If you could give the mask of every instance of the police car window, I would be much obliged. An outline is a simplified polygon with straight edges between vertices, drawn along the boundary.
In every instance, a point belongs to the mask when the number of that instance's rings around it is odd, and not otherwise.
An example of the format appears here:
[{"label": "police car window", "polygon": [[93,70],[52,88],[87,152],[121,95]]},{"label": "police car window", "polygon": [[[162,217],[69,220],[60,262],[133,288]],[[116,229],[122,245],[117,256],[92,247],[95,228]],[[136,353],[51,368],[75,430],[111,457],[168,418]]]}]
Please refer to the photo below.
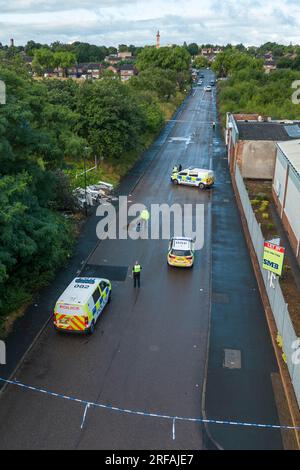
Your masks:
[{"label": "police car window", "polygon": [[97,303],[100,297],[100,291],[98,287],[97,288],[93,295],[93,299],[95,304]]},{"label": "police car window", "polygon": [[186,172],[180,172],[179,174],[182,176],[186,176],[189,174]]},{"label": "police car window", "polygon": [[191,172],[188,174],[192,177],[198,177],[198,173],[193,173]]},{"label": "police car window", "polygon": [[100,283],[100,288],[102,292],[104,291],[107,286],[107,283],[103,281]]},{"label": "police car window", "polygon": [[172,255],[177,256],[191,256],[191,251],[189,250],[179,250],[173,249],[171,253]]}]

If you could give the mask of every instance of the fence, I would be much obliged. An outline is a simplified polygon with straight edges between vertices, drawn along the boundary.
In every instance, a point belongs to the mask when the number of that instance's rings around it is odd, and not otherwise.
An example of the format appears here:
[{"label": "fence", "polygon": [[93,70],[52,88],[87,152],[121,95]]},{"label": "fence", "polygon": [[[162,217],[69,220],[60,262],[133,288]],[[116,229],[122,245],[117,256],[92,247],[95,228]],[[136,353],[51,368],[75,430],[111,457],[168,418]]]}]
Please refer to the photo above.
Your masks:
[{"label": "fence", "polygon": [[272,277],[269,272],[262,267],[264,244],[264,238],[259,224],[256,219],[245,185],[238,166],[236,166],[235,173],[235,179],[252,241],[259,263],[266,290],[279,334],[282,339],[282,346],[286,359],[288,368],[299,406],[300,408],[300,358],[299,343],[289,314],[288,307],[283,295],[279,282]]}]

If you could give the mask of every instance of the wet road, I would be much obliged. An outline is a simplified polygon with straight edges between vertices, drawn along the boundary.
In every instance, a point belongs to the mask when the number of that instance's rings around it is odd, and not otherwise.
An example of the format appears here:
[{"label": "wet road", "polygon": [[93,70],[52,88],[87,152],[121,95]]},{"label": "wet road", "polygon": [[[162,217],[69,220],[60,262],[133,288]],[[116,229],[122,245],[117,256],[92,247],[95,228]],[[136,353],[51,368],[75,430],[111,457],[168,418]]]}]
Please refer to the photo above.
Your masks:
[{"label": "wet road", "polygon": [[[210,122],[217,121],[215,91],[206,94],[202,87],[196,87],[176,117],[176,121],[168,124],[142,162],[142,171],[132,173],[121,185],[121,195],[134,185],[134,189],[128,198],[128,208],[137,203],[145,204],[150,209],[151,204],[198,204],[203,206],[204,224],[196,236],[205,238],[203,248],[197,251],[193,270],[170,269],[166,262],[168,240],[105,240],[93,245],[89,239],[90,249],[94,249],[83,272],[87,276],[95,275],[111,278],[113,287],[113,299],[101,318],[92,337],[77,337],[56,334],[51,326],[47,327],[14,378],[22,383],[61,395],[65,398],[9,385],[0,400],[0,449],[168,449],[200,449],[215,448],[215,444],[225,448],[282,448],[281,437],[279,431],[212,425],[207,428],[196,422],[171,419],[175,417],[201,418],[204,406],[208,418],[278,424],[278,419],[270,375],[278,372],[261,303],[249,257],[230,181],[224,145],[221,141],[219,127],[214,133]],[[196,166],[215,169],[217,181],[214,190],[200,191],[195,188],[173,186],[170,182],[171,168],[179,162],[183,167]],[[241,352],[241,367],[237,370],[224,369],[223,354],[227,348]],[[130,270],[137,259],[143,266],[141,290],[134,289]],[[45,304],[45,312],[53,306],[40,298],[39,305]],[[210,71],[205,71],[205,84],[213,77]],[[106,408],[86,406],[86,402],[101,404]],[[71,397],[82,401],[70,400],[65,397]],[[124,410],[111,410],[110,406]]]},{"label": "wet road", "polygon": [[[148,206],[155,203],[204,204],[204,247],[197,252],[194,270],[181,270],[169,268],[166,262],[168,240],[105,240],[100,243],[88,261],[86,274],[111,275],[113,287],[113,300],[99,321],[93,337],[75,337],[56,334],[49,325],[16,375],[18,381],[53,392],[93,402],[160,415],[194,417],[201,416],[202,393],[205,371],[210,304],[211,240],[211,190],[199,192],[196,188],[175,187],[170,184],[170,173],[174,164],[180,162],[185,168],[191,165],[210,168],[212,139],[211,112],[214,93],[206,93],[199,86],[188,99],[187,104],[171,128],[169,135],[162,134],[161,150],[129,197],[129,204],[142,203]],[[123,449],[205,449],[203,429],[199,424],[123,413],[92,407],[86,410],[83,404],[9,386],[1,400],[0,415],[0,448]],[[134,290],[130,273],[132,265],[137,258],[143,267],[141,290]],[[205,79],[209,81],[209,71]]]}]

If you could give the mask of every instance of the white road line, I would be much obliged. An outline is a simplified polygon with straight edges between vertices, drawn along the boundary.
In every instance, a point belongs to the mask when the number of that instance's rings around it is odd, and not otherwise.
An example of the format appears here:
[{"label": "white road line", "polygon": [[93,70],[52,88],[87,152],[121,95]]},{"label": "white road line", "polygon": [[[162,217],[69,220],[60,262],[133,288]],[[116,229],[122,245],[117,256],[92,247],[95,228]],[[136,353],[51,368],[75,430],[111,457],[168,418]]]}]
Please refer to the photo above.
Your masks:
[{"label": "white road line", "polygon": [[82,430],[86,419],[87,411],[89,409],[90,405],[90,403],[88,403],[85,408],[85,409],[82,422],[81,424],[81,428]]}]

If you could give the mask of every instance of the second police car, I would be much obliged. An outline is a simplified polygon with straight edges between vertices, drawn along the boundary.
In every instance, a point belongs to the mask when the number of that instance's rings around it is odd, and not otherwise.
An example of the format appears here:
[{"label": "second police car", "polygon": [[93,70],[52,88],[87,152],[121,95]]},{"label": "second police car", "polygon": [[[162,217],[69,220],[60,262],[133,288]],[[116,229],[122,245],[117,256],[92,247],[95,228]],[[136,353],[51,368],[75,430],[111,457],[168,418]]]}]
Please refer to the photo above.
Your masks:
[{"label": "second police car", "polygon": [[190,238],[184,237],[172,237],[169,243],[168,258],[167,258],[169,266],[182,267],[192,267],[194,263],[195,252],[194,247],[194,240]]}]

